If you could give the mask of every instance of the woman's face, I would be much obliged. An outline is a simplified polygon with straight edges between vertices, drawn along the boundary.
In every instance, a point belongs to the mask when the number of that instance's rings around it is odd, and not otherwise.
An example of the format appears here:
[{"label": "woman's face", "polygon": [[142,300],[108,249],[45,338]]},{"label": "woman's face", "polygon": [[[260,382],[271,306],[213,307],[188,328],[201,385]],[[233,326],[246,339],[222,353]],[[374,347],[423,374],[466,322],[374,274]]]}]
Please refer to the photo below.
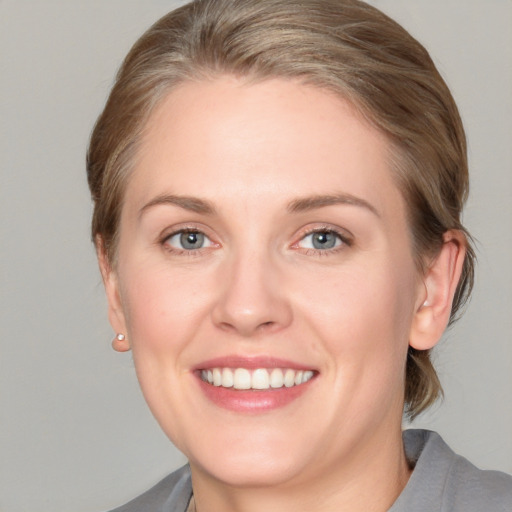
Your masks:
[{"label": "woman's face", "polygon": [[208,83],[187,83],[174,90],[153,114],[127,189],[120,226],[119,263],[107,283],[114,327],[127,333],[144,396],[164,431],[189,458],[193,470],[234,485],[299,482],[343,470],[347,463],[373,456],[388,438],[400,431],[406,355],[413,317],[421,302],[422,285],[414,264],[403,198],[393,182],[387,158],[388,145],[384,137],[362,120],[350,105],[327,92],[280,79],[249,85],[227,76]]}]

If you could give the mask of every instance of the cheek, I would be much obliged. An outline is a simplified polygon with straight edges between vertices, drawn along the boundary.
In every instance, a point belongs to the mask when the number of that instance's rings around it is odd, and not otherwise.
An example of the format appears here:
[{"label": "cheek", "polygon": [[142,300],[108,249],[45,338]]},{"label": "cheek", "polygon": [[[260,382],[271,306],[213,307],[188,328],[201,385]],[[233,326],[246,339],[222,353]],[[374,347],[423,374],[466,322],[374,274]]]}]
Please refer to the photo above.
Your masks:
[{"label": "cheek", "polygon": [[147,352],[152,351],[159,354],[185,345],[193,336],[198,323],[197,318],[204,314],[207,307],[208,297],[205,291],[209,289],[207,277],[187,272],[172,271],[165,265],[146,265],[133,265],[130,279],[125,280],[122,289],[122,299],[128,326],[128,333],[132,342],[134,357],[141,351]]},{"label": "cheek", "polygon": [[[353,340],[360,337],[359,333],[375,328],[384,329],[383,335],[389,329],[401,332],[407,330],[413,308],[415,284],[408,271],[401,272],[396,269],[400,267],[391,265],[385,269],[361,265],[327,273],[323,276],[319,275],[310,276],[303,285],[303,290],[308,292],[303,295],[304,311],[310,311],[309,317],[313,320],[318,318],[318,323],[334,334],[338,334]],[[379,337],[374,338],[373,343],[378,342]]]},{"label": "cheek", "polygon": [[308,327],[317,334],[312,339],[317,340],[315,350],[327,352],[330,356],[330,363],[336,370],[332,373],[338,380],[336,386],[357,388],[361,391],[367,387],[401,386],[412,320],[415,288],[414,271],[409,272],[406,267],[390,264],[386,266],[376,265],[354,265],[342,271],[333,272],[321,279],[311,279],[303,287],[309,291],[303,298],[301,306]]},{"label": "cheek", "polygon": [[123,304],[127,321],[127,330],[131,345],[136,374],[148,405],[166,433],[173,438],[178,438],[182,424],[172,411],[182,409],[191,390],[186,387],[188,368],[187,363],[190,359],[190,355],[207,311],[205,289],[199,285],[204,282],[205,276],[197,275],[197,279],[191,279],[191,274],[169,269],[168,265],[150,264],[146,261],[142,265],[127,262],[126,270],[131,269],[130,278],[123,281],[122,294]]}]

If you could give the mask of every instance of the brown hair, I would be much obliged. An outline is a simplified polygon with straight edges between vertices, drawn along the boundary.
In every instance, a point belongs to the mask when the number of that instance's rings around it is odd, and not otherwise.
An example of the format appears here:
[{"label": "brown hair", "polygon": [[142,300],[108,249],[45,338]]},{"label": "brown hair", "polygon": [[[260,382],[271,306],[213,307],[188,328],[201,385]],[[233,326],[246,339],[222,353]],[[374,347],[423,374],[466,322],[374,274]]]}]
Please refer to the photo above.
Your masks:
[{"label": "brown hair", "polygon": [[[418,267],[423,271],[442,245],[445,231],[455,229],[465,234],[467,252],[462,274],[452,306],[451,322],[468,298],[473,284],[474,256],[469,236],[461,223],[460,215],[469,190],[465,134],[455,102],[426,50],[398,24],[376,9],[357,0],[196,0],[173,11],[159,20],[136,42],[122,64],[105,107],[94,128],[87,156],[88,180],[94,204],[92,235],[111,263],[115,264],[118,227],[124,193],[146,123],[153,110],[175,85],[188,80],[210,79],[223,74],[231,74],[253,80],[282,77],[330,90],[351,102],[375,126],[388,137],[392,148],[392,168],[407,205],[413,245]],[[414,417],[432,404],[443,393],[428,352],[409,348],[406,371],[405,404],[408,415]]]}]

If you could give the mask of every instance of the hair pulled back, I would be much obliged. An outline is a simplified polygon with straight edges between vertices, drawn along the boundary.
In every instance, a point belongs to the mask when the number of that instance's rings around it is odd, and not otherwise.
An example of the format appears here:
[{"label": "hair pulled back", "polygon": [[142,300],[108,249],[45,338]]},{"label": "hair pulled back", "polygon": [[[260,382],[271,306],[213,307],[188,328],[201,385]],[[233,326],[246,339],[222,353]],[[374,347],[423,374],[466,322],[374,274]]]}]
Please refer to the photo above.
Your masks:
[{"label": "hair pulled back", "polygon": [[[148,120],[157,105],[177,85],[187,81],[209,80],[228,73],[252,82],[273,78],[289,79],[328,90],[351,102],[365,118],[387,136],[391,147],[391,166],[397,184],[405,199],[414,252],[419,270],[424,270],[443,244],[443,234],[448,230],[457,229],[466,235],[467,251],[462,274],[453,303],[451,318],[452,322],[471,293],[474,271],[474,253],[460,217],[468,191],[468,173],[465,134],[455,102],[426,50],[398,24],[376,9],[359,0],[196,0],[169,13],[152,26],[134,45],[122,64],[105,107],[94,128],[87,156],[87,174],[94,206],[92,225],[93,240],[105,253],[111,265],[115,265],[118,230],[125,189],[137,158],[137,151]],[[414,417],[432,404],[442,392],[439,380],[430,359],[430,353],[409,348],[405,380],[405,404],[408,415]]]}]

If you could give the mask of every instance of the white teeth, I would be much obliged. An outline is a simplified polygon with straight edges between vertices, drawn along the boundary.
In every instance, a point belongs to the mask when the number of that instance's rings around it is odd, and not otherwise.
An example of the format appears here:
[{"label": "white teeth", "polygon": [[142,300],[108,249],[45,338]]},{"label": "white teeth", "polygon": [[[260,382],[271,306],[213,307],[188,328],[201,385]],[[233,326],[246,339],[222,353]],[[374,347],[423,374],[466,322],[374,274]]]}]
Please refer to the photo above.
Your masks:
[{"label": "white teeth", "polygon": [[302,379],[302,383],[304,383],[308,381],[312,378],[314,374],[313,371],[309,370],[305,371],[304,371]]},{"label": "white teeth", "polygon": [[284,379],[284,386],[287,387],[292,387],[295,383],[295,371],[290,369],[285,370]]},{"label": "white teeth", "polygon": [[251,389],[251,374],[247,369],[243,368],[237,368],[234,373],[234,389],[244,390]]},{"label": "white teeth", "polygon": [[222,383],[222,374],[220,369],[218,368],[214,368],[212,372],[213,374],[213,382],[214,386],[220,386]]},{"label": "white teeth", "polygon": [[299,370],[275,368],[271,369],[260,368],[251,371],[245,368],[214,368],[201,371],[201,379],[217,387],[232,388],[240,390],[247,390],[252,389],[259,390],[276,389],[284,387],[291,387],[303,384],[310,380],[314,375],[313,370]]},{"label": "white teeth", "polygon": [[222,387],[228,388],[233,387],[234,383],[234,378],[232,370],[228,368],[224,368],[222,371]]},{"label": "white teeth", "polygon": [[274,368],[276,369],[273,369],[270,375],[270,386],[273,388],[279,388],[283,387],[284,383],[284,379],[282,370],[278,368]]},{"label": "white teeth", "polygon": [[252,380],[251,384],[253,389],[267,389],[270,387],[269,376],[267,369],[256,369],[252,375]]}]

